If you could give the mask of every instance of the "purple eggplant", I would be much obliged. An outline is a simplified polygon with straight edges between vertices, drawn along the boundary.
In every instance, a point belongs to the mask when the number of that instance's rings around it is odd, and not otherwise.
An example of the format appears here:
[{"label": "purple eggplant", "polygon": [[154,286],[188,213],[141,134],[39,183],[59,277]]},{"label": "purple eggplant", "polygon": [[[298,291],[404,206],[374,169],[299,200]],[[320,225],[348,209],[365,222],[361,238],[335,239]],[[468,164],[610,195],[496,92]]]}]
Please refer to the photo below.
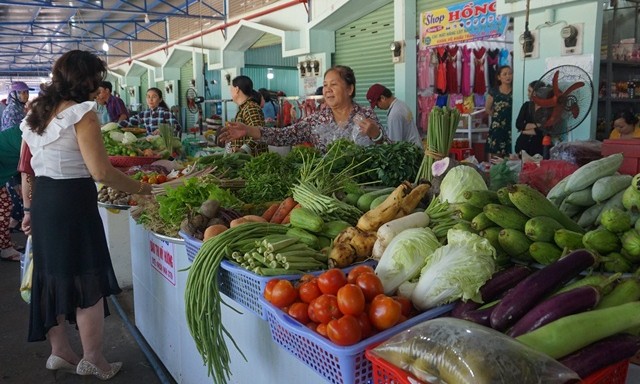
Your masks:
[{"label": "purple eggplant", "polygon": [[575,372],[583,379],[595,372],[603,368],[608,366],[630,358],[636,354],[640,349],[640,337],[629,334],[616,334],[591,344],[559,360],[561,363]]},{"label": "purple eggplant", "polygon": [[491,315],[491,327],[497,330],[504,331],[514,324],[542,299],[575,277],[582,271],[596,264],[596,255],[586,249],[581,249],[572,252],[555,262],[542,268],[525,278],[505,295]]},{"label": "purple eggplant", "polygon": [[[514,265],[514,266],[495,272],[491,278],[481,287],[479,291],[481,299],[485,303],[496,299],[533,272],[529,267],[522,265]],[[476,310],[484,304],[469,300],[465,302],[459,300],[451,311],[451,317],[464,318],[464,313]]]},{"label": "purple eggplant", "polygon": [[592,309],[597,305],[601,297],[599,289],[592,286],[582,286],[553,296],[541,302],[525,314],[507,333],[511,337],[516,337],[534,330],[544,325],[562,317]]},{"label": "purple eggplant", "polygon": [[471,310],[464,313],[461,318],[484,326],[490,327],[490,317],[493,310],[495,309],[496,305],[494,305],[489,307],[481,309]]}]

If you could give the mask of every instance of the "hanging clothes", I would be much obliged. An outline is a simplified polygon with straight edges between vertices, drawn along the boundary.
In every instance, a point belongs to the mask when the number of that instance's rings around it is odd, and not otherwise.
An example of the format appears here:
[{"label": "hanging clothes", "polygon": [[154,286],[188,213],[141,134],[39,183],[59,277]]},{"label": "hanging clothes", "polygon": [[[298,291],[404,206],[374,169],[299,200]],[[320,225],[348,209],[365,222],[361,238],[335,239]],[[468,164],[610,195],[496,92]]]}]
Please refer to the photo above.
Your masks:
[{"label": "hanging clothes", "polygon": [[461,92],[463,96],[469,96],[471,93],[471,55],[472,49],[465,45],[461,47]]},{"label": "hanging clothes", "polygon": [[442,93],[446,93],[447,89],[447,47],[437,47],[438,64],[436,72],[436,91]]},{"label": "hanging clothes", "polygon": [[436,104],[436,101],[438,96],[434,94],[430,95],[425,95],[427,96],[419,95],[418,98],[418,104],[420,116],[419,124],[423,132],[427,133],[428,127],[428,117],[431,111]]},{"label": "hanging clothes", "polygon": [[447,47],[447,82],[446,89],[449,94],[459,93],[458,72],[458,53],[459,47],[455,45],[453,46]]},{"label": "hanging clothes", "polygon": [[418,51],[418,88],[422,90],[429,88],[430,84],[430,73],[431,51],[428,47],[427,49],[421,50]]},{"label": "hanging clothes", "polygon": [[449,95],[447,94],[440,94],[442,95],[437,95],[436,102],[436,106],[440,107],[444,107],[448,105],[448,101]]},{"label": "hanging clothes", "polygon": [[509,55],[509,50],[503,47],[500,51],[499,58],[499,66],[511,66],[511,63]]},{"label": "hanging clothes", "polygon": [[497,75],[499,64],[500,48],[490,49],[487,52],[488,77],[489,79],[489,87],[492,88],[496,87]]},{"label": "hanging clothes", "polygon": [[479,49],[473,48],[474,59],[474,82],[473,91],[475,94],[479,94],[483,95],[486,91],[485,68],[484,70],[485,62],[484,55],[485,57],[486,47],[480,47]]}]

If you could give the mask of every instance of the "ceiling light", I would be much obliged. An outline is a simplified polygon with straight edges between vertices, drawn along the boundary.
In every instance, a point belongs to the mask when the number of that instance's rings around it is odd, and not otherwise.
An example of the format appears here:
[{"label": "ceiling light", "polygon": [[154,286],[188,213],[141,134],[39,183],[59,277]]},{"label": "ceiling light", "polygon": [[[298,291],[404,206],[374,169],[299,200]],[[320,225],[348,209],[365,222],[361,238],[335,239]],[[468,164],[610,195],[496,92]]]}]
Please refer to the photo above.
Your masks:
[{"label": "ceiling light", "polygon": [[50,71],[49,76],[51,79],[53,76],[53,75]]},{"label": "ceiling light", "polygon": [[103,51],[108,52],[109,50],[109,46],[107,42],[105,41],[107,40],[103,40],[102,49]]},{"label": "ceiling light", "polygon": [[267,79],[271,80],[272,79],[274,78],[273,68],[268,68],[267,71]]},{"label": "ceiling light", "polygon": [[148,14],[145,14],[144,21],[147,25],[148,23],[149,25],[150,21]]}]

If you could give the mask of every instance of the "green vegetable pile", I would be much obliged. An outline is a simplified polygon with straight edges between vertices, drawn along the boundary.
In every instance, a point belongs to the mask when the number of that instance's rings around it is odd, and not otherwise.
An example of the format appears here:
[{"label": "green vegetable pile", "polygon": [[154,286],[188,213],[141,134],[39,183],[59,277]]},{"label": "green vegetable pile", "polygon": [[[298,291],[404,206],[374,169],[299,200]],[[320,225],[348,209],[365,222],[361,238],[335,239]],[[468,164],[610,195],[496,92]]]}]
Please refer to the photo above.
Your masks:
[{"label": "green vegetable pile", "polygon": [[244,167],[238,170],[238,175],[245,180],[245,187],[238,192],[238,196],[244,201],[259,204],[275,201],[279,201],[291,195],[290,188],[298,178],[300,174],[300,170],[305,156],[319,153],[314,148],[302,147],[294,147],[289,154],[284,157],[276,153],[271,152],[260,154],[244,164]]},{"label": "green vegetable pile", "polygon": [[399,185],[402,181],[415,179],[423,157],[422,151],[412,143],[406,142],[398,142],[390,144],[376,145],[364,147],[349,141],[342,139],[331,144],[328,149],[327,156],[331,154],[330,147],[336,145],[340,145],[342,150],[333,167],[334,172],[339,171],[347,167],[352,159],[358,164],[368,159],[364,164],[357,168],[354,172],[359,173],[371,170],[356,177],[355,181],[361,184],[374,183],[380,186],[386,186],[390,187]]},{"label": "green vegetable pile", "polygon": [[[242,207],[244,203],[236,197],[228,190],[223,189],[218,186],[214,177],[207,175],[197,178],[190,178],[185,180],[183,185],[173,188],[167,189],[166,195],[161,196],[157,196],[158,208],[157,213],[158,217],[166,226],[163,231],[165,235],[171,236],[173,235],[177,236],[181,222],[186,217],[194,210],[201,206],[202,203],[207,200],[217,200],[223,207],[230,208],[238,208]],[[147,215],[153,215],[153,212],[147,212]]]}]

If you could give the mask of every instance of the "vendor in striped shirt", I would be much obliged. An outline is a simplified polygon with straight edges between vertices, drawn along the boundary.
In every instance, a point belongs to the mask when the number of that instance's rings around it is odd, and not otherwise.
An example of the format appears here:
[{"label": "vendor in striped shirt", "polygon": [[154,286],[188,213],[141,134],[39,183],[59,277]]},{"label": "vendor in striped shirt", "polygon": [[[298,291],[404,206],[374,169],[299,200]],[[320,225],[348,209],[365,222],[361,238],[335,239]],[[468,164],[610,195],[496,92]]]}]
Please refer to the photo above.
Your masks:
[{"label": "vendor in striped shirt", "polygon": [[178,120],[164,101],[161,90],[154,87],[147,90],[146,99],[149,109],[142,111],[136,116],[131,116],[128,120],[124,120],[119,123],[120,127],[138,126],[146,128],[148,134],[158,134],[158,125],[164,123],[171,125],[174,129],[175,132],[181,132],[181,127]]}]

